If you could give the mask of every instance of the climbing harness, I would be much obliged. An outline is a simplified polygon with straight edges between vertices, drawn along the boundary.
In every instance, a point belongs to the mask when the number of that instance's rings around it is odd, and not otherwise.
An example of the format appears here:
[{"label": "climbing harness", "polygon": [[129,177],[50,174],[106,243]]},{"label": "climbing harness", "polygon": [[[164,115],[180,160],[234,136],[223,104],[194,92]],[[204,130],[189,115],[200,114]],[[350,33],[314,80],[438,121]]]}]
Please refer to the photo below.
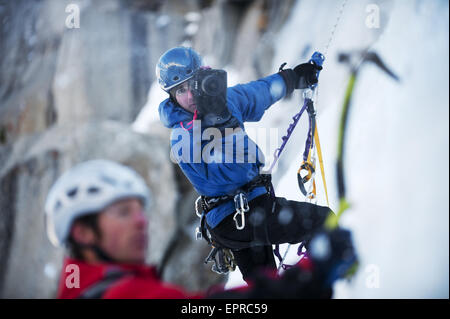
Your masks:
[{"label": "climbing harness", "polygon": [[230,271],[234,271],[236,267],[236,263],[232,252],[230,249],[223,247],[217,243],[213,241],[211,235],[207,229],[205,224],[206,222],[206,218],[207,207],[203,198],[200,195],[195,202],[195,210],[196,214],[200,219],[200,226],[196,228],[195,233],[196,241],[204,238],[207,242],[212,248],[210,252],[203,263],[207,264],[213,261],[212,271],[216,272],[216,273],[225,275],[229,273]]},{"label": "climbing harness", "polygon": [[220,205],[231,200],[235,203],[235,208],[236,210],[233,219],[238,230],[242,230],[245,226],[245,212],[249,211],[249,208],[247,196],[251,191],[257,187],[265,186],[267,193],[268,193],[273,195],[273,191],[270,174],[259,174],[252,180],[238,189],[234,194],[218,196],[216,197],[200,196],[196,199],[195,204],[196,215],[200,218],[203,217],[199,210],[203,210],[205,214]]},{"label": "climbing harness", "polygon": [[271,180],[271,175],[267,174],[261,174],[256,176],[253,180],[241,187],[232,195],[226,195],[214,197],[210,197],[202,195],[197,198],[195,202],[195,213],[200,219],[200,226],[196,228],[195,233],[196,240],[205,239],[212,248],[208,256],[205,260],[205,265],[209,262],[213,262],[212,271],[221,274],[228,274],[229,271],[234,271],[236,265],[233,254],[231,250],[222,246],[213,239],[206,226],[206,216],[208,212],[222,204],[231,200],[234,201],[236,210],[233,217],[237,229],[241,230],[245,228],[245,214],[250,209],[247,196],[254,188],[264,186],[268,194],[273,194],[273,190]]}]

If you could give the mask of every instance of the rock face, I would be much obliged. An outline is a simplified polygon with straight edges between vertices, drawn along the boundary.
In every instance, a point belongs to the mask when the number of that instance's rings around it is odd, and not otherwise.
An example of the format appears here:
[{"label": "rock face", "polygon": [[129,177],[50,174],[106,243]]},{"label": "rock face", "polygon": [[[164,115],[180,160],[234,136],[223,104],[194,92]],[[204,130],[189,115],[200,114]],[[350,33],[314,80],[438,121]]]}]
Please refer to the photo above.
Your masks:
[{"label": "rock face", "polygon": [[[126,125],[116,122],[98,122],[90,121],[78,126],[55,126],[36,137],[25,137],[17,141],[4,158],[4,165],[1,172],[2,198],[10,198],[11,202],[2,202],[2,214],[3,228],[11,231],[2,241],[7,255],[2,255],[2,285],[4,297],[50,297],[54,287],[55,276],[60,266],[62,252],[52,247],[46,237],[43,207],[48,190],[57,177],[75,164],[89,159],[102,158],[110,159],[132,167],[146,180],[153,194],[154,202],[149,213],[149,228],[150,240],[148,261],[155,264],[159,263],[175,230],[175,214],[177,203],[177,192],[173,165],[166,160],[167,144],[159,139],[135,133]],[[19,280],[30,284],[24,285],[16,285]]]},{"label": "rock face", "polygon": [[[162,129],[156,134],[142,134],[132,131],[131,124],[147,101],[148,90],[155,79],[154,69],[160,55],[169,48],[179,45],[193,45],[203,56],[216,57],[214,68],[229,65],[244,69],[249,78],[268,74],[272,55],[270,36],[279,29],[293,1],[231,1],[89,0],[74,1],[44,0],[40,1],[0,1],[0,131],[0,298],[53,298],[63,258],[63,251],[52,247],[46,236],[43,205],[48,191],[52,184],[65,170],[82,161],[97,158],[111,159],[133,167],[147,180],[156,201],[149,214],[150,239],[148,262],[159,266],[164,280],[184,286],[188,290],[197,291],[226,280],[209,270],[211,266],[202,264],[210,249],[204,241],[195,241],[193,231],[198,222],[193,209],[193,203],[197,195],[182,173],[169,159],[168,130]],[[247,50],[250,42],[255,51]]]}]

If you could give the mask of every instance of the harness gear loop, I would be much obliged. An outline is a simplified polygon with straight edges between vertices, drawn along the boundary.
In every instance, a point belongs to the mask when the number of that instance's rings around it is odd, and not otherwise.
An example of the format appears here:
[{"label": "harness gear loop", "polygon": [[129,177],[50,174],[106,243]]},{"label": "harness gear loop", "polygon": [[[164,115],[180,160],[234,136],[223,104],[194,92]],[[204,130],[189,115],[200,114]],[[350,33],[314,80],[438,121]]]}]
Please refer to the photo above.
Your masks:
[{"label": "harness gear loop", "polygon": [[[234,200],[236,209],[234,218],[237,229],[242,230],[245,226],[245,212],[249,211],[248,197],[245,195],[250,193],[254,188],[262,186],[266,189],[267,193],[275,198],[270,174],[260,174],[251,181],[243,186],[241,186],[235,195],[225,195],[214,197],[210,197],[203,195],[199,196],[195,202],[195,213],[200,219],[200,226],[196,228],[195,233],[196,239],[204,238],[212,248],[210,252],[205,260],[205,264],[209,262],[213,262],[212,271],[221,274],[227,274],[231,271],[235,271],[236,265],[231,249],[223,247],[213,239],[206,226],[206,216],[209,211],[222,204],[229,201]],[[239,224],[237,214],[241,214],[241,220]]]},{"label": "harness gear loop", "polygon": [[[271,174],[260,174],[253,179],[253,180],[241,187],[236,195],[225,195],[214,197],[210,197],[202,195],[197,198],[195,202],[195,213],[200,219],[200,226],[195,229],[195,237],[198,239],[203,238],[210,244],[209,236],[205,226],[207,213],[219,205],[232,200],[235,200],[235,206],[237,211],[235,215],[239,213],[242,208],[243,212],[241,215],[241,222],[239,226],[236,215],[234,219],[237,227],[240,231],[245,225],[245,218],[244,213],[249,211],[249,207],[248,200],[245,194],[249,194],[254,188],[262,186],[266,188],[267,194],[270,194],[274,198],[275,196],[271,180]],[[242,193],[242,195],[238,194]]]}]

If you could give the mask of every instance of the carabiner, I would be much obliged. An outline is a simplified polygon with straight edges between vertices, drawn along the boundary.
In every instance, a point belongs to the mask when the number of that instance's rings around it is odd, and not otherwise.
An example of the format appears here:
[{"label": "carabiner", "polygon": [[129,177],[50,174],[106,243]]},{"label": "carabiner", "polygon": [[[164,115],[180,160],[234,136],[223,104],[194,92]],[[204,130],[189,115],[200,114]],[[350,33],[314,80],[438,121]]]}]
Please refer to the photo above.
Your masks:
[{"label": "carabiner", "polygon": [[[307,162],[303,162],[300,167],[297,173],[297,177],[298,185],[300,189],[304,196],[310,196],[310,192],[306,191],[305,184],[311,180],[315,181],[314,180],[315,174],[315,167],[313,163]],[[303,176],[301,175],[301,171],[307,171],[307,175]]]},{"label": "carabiner", "polygon": [[234,196],[235,207],[238,212],[240,210],[246,212],[250,209],[249,208],[247,198],[244,193],[241,192]]},{"label": "carabiner", "polygon": [[[235,221],[236,227],[239,231],[240,230],[244,229],[245,225],[245,220],[244,211],[238,211],[234,214],[233,219]],[[237,220],[237,215],[240,214],[241,216],[241,224],[240,226]]]},{"label": "carabiner", "polygon": [[202,198],[200,195],[196,200],[194,206],[195,204],[195,211],[196,215],[200,218],[202,217],[202,215],[199,210],[199,206],[202,205],[198,202],[202,200]]},{"label": "carabiner", "polygon": [[[245,226],[245,217],[244,213],[248,211],[249,211],[249,207],[248,203],[247,198],[244,193],[240,192],[240,193],[236,194],[234,198],[236,212],[233,217],[234,222],[235,220],[236,227],[238,230],[242,230]],[[241,216],[241,223],[240,226],[237,220],[237,215],[240,214]]]}]

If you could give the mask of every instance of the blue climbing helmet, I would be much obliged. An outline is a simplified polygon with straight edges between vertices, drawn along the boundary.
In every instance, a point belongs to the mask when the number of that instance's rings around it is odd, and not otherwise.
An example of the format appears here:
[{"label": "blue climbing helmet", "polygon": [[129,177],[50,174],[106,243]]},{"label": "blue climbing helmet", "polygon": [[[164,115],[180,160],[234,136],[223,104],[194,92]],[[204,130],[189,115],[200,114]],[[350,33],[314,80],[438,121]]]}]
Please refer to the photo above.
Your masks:
[{"label": "blue climbing helmet", "polygon": [[167,92],[172,88],[193,77],[194,73],[199,69],[202,64],[202,58],[196,51],[189,47],[175,47],[165,52],[160,58],[156,67],[156,75],[161,88]]}]

